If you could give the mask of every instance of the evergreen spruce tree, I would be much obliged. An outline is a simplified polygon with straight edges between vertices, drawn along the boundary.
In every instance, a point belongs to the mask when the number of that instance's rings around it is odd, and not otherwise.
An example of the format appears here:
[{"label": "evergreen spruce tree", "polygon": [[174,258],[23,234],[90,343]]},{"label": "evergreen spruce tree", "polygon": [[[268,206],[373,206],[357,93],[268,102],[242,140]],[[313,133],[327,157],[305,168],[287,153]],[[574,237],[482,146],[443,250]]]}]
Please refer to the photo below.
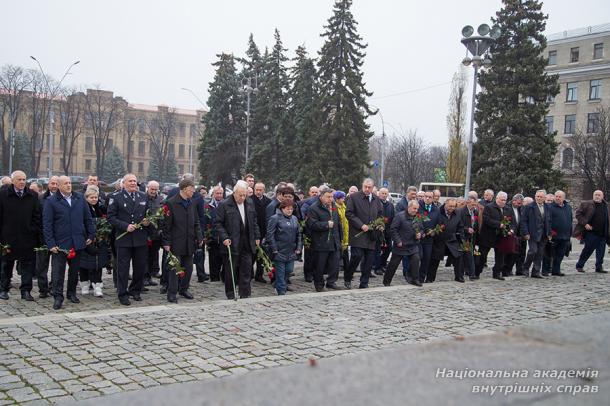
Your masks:
[{"label": "evergreen spruce tree", "polygon": [[148,172],[148,180],[156,180],[160,182],[177,182],[178,178],[178,169],[176,161],[174,156],[168,156],[167,161],[163,169],[163,173],[160,173],[159,163],[161,159],[152,159],[149,165]]},{"label": "evergreen spruce tree", "polygon": [[503,7],[492,20],[501,29],[501,34],[491,48],[493,62],[492,67],[481,72],[479,82],[483,90],[477,97],[476,121],[478,125],[473,154],[473,189],[482,190],[488,188],[505,191],[511,194],[519,192],[532,193],[535,189],[544,187],[551,189],[560,186],[560,173],[551,166],[557,150],[557,144],[554,134],[547,134],[545,119],[548,109],[547,97],[556,95],[559,91],[556,76],[550,76],[545,73],[546,60],[543,55],[547,40],[543,34],[547,18],[541,11],[542,4],[536,0],[503,0]]},{"label": "evergreen spruce tree", "polygon": [[258,92],[252,113],[250,138],[251,142],[251,151],[247,170],[256,174],[256,177],[264,179],[271,183],[275,183],[281,180],[293,180],[294,176],[293,159],[294,137],[287,114],[289,85],[286,63],[288,59],[285,55],[286,50],[283,46],[279,32],[276,28],[274,36],[275,43],[271,53],[267,54],[263,61],[263,74],[258,84]]},{"label": "evergreen spruce tree", "polygon": [[30,138],[23,134],[17,133],[15,134],[14,143],[13,170],[17,169],[21,170],[26,173],[27,177],[34,177],[35,175],[32,168],[31,149],[31,142]]},{"label": "evergreen spruce tree", "polygon": [[319,150],[315,145],[316,137],[317,117],[315,105],[317,94],[316,72],[314,60],[309,57],[304,46],[299,46],[296,51],[295,64],[290,73],[291,86],[289,111],[295,136],[293,152],[294,165],[292,170],[296,176],[295,182],[302,188],[320,184],[320,175],[316,172],[317,162],[317,154]]},{"label": "evergreen spruce tree", "polygon": [[233,184],[236,180],[241,178],[240,171],[244,164],[245,150],[245,113],[243,109],[242,97],[239,93],[239,82],[233,55],[227,54],[218,55],[219,60],[213,64],[216,68],[214,80],[210,83],[208,101],[209,111],[203,118],[205,129],[199,144],[199,168],[203,182],[207,184],[221,182],[225,184]]},{"label": "evergreen spruce tree", "polygon": [[120,177],[125,174],[125,168],[123,156],[119,148],[114,145],[111,150],[107,154],[104,162],[103,169],[104,176],[109,179],[115,179]]},{"label": "evergreen spruce tree", "polygon": [[366,97],[373,95],[365,89],[362,70],[365,46],[357,32],[357,24],[350,10],[352,4],[352,0],[337,0],[334,5],[333,14],[325,27],[325,31],[321,36],[325,38],[325,43],[319,53],[319,84],[320,92],[318,106],[321,112],[321,128],[315,135],[315,144],[318,149],[316,171],[320,176],[322,181],[328,182],[337,187],[345,187],[351,184],[360,184],[369,165],[368,142],[372,134],[366,121],[368,116],[374,114],[367,105]]}]

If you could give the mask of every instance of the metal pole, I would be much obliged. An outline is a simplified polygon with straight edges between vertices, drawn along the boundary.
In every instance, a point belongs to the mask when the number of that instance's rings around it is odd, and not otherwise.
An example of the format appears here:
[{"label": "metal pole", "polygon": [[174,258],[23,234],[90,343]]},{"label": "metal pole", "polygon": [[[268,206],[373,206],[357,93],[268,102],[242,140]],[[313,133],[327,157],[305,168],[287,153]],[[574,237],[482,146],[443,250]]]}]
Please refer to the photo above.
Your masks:
[{"label": "metal pole", "polygon": [[246,141],[245,162],[245,167],[247,167],[249,156],[249,134],[250,112],[250,103],[251,99],[250,98],[252,89],[250,85],[250,78],[248,78],[247,97],[247,105],[246,120],[247,118],[246,127]]},{"label": "metal pole", "polygon": [[381,171],[380,175],[381,179],[380,183],[380,187],[384,187],[384,179],[385,157],[385,144],[386,138],[384,122],[383,117],[380,111],[379,112],[382,123],[382,135],[381,156]]},{"label": "metal pole", "polygon": [[52,175],[52,156],[54,141],[54,113],[52,109],[52,102],[50,102],[49,109],[49,119],[50,129],[48,147],[48,156],[47,160],[48,166],[47,177],[50,179]]},{"label": "metal pole", "polygon": [[9,177],[11,173],[12,175],[13,168],[13,164],[14,144],[14,130],[15,132],[14,123],[14,118],[13,120],[14,112],[11,116],[11,127],[9,145]]},{"label": "metal pole", "polygon": [[466,173],[466,180],[464,193],[464,197],[467,198],[471,185],[472,158],[473,150],[474,119],[476,103],[477,74],[478,70],[478,66],[474,64],[473,88],[472,97],[472,104],[470,122],[470,128],[468,144],[467,166]]}]

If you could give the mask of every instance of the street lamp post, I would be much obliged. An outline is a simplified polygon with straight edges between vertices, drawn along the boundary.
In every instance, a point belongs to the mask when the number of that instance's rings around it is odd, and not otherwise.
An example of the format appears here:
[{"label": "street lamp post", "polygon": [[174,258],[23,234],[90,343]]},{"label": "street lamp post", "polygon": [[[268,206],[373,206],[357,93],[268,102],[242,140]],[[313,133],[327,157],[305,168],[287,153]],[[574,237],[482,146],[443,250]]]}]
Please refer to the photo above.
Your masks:
[{"label": "street lamp post", "polygon": [[[194,173],[193,168],[193,136],[192,132],[189,131],[189,138],[190,142],[189,151],[189,173],[193,174]],[[201,105],[204,109],[206,108],[206,104],[199,98],[195,92],[188,88],[182,88],[180,89],[188,92],[195,97],[195,98]]]},{"label": "street lamp post", "polygon": [[376,114],[378,113],[380,117],[382,125],[381,151],[381,159],[380,178],[379,187],[384,187],[384,180],[385,158],[385,144],[386,140],[385,125],[383,117],[380,108],[372,105],[371,106],[377,109],[375,113]]},{"label": "street lamp post", "polygon": [[243,87],[239,90],[247,95],[247,100],[246,123],[246,141],[245,158],[245,162],[244,167],[247,167],[248,162],[249,158],[249,140],[250,118],[251,93],[258,94],[258,89],[257,76],[252,77],[250,76],[243,78],[241,82],[242,86]]},{"label": "street lamp post", "polygon": [[[473,65],[474,70],[473,81],[472,104],[470,122],[470,129],[468,143],[468,149],[466,175],[466,180],[464,192],[466,198],[471,186],[472,158],[473,151],[474,117],[476,106],[476,101],[477,79],[478,72],[481,67],[486,67],[491,65],[491,60],[488,51],[492,44],[500,35],[499,27],[495,26],[491,28],[486,24],[481,24],[477,29],[478,36],[473,36],[474,31],[473,27],[468,25],[463,28],[461,41],[467,49],[466,57],[461,61],[464,66]],[[472,54],[472,58],[468,56],[468,53]]]},{"label": "street lamp post", "polygon": [[50,127],[48,147],[47,170],[47,177],[50,179],[52,175],[52,153],[54,142],[54,127],[55,119],[54,121],[53,101],[63,81],[70,71],[72,67],[80,63],[79,59],[69,66],[60,80],[55,87],[51,89],[47,76],[44,71],[40,62],[34,56],[30,56],[38,65],[45,83],[47,94],[46,96],[49,97],[49,123]]}]

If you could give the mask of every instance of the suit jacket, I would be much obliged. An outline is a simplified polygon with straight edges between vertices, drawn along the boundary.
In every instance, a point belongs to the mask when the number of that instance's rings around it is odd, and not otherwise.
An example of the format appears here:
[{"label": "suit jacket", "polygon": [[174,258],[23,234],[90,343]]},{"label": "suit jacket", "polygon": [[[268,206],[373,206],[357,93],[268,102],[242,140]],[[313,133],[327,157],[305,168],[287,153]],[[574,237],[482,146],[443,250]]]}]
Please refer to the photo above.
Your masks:
[{"label": "suit jacket", "polygon": [[13,187],[0,191],[0,243],[10,245],[9,259],[24,260],[30,260],[35,258],[35,252],[32,250],[40,243],[42,234],[42,212],[40,203],[37,194],[26,188],[22,197],[18,196]]},{"label": "suit jacket", "polygon": [[539,242],[543,237],[547,238],[551,234],[550,211],[548,205],[544,204],[544,218],[542,218],[541,214],[536,202],[533,202],[525,207],[520,226],[520,235],[523,236],[529,235],[534,241]]},{"label": "suit jacket", "polygon": [[[237,255],[240,251],[240,245],[243,237],[247,241],[248,247],[253,255],[256,251],[256,245],[255,240],[260,240],[260,233],[256,219],[256,213],[252,200],[246,199],[244,203],[244,208],[246,220],[246,225],[243,224],[239,210],[235,201],[234,196],[231,195],[220,203],[216,211],[216,229],[221,249],[221,252],[228,255],[228,249],[221,243],[227,239],[231,239],[231,252]],[[247,235],[241,235],[247,231]]]},{"label": "suit jacket", "polygon": [[[109,196],[107,214],[108,220],[116,229],[116,237],[127,231],[128,224],[136,224],[142,221],[146,216],[149,205],[148,199],[145,193],[138,191],[135,192],[135,201],[131,199],[127,191],[123,190]],[[114,241],[116,247],[136,247],[146,245],[148,237],[148,231],[147,227],[142,227]]]},{"label": "suit jacket", "polygon": [[460,245],[464,238],[463,232],[464,228],[461,215],[456,210],[449,218],[446,213],[444,205],[439,208],[439,215],[438,224],[446,226],[443,232],[434,236],[431,259],[441,260],[448,251],[453,257],[461,257]]},{"label": "suit jacket", "polygon": [[192,255],[196,250],[199,242],[203,239],[202,235],[195,203],[191,200],[186,207],[183,204],[184,201],[178,193],[166,201],[166,205],[169,210],[169,215],[165,217],[164,221],[163,236],[163,246],[169,246],[172,253],[176,255]]},{"label": "suit jacket", "polygon": [[[428,211],[424,202],[422,201],[418,210],[418,213],[422,215],[426,214],[429,220],[423,222],[423,228],[422,232],[424,233],[433,228],[438,224],[440,212],[439,207],[433,204],[430,204],[430,210]],[[423,244],[433,244],[433,236],[429,236],[422,239],[421,242]]]},{"label": "suit jacket", "polygon": [[266,208],[272,200],[263,194],[263,197],[259,199],[257,196],[253,195],[251,199],[254,204],[255,209],[257,218],[257,222],[259,229],[262,232],[267,229],[267,225]]},{"label": "suit jacket", "polygon": [[44,237],[47,247],[52,248],[56,246],[62,249],[68,249],[83,250],[86,246],[86,239],[95,239],[95,228],[88,205],[83,196],[84,195],[72,191],[70,205],[61,193],[57,193],[45,201],[45,205],[43,213],[43,229]]},{"label": "suit jacket", "polygon": [[[595,209],[595,206],[593,200],[589,200],[587,201],[582,201],[575,213],[577,223],[574,227],[573,236],[580,239],[584,237],[585,229],[585,225],[589,223],[593,217]],[[606,205],[608,210],[607,222],[608,230],[606,235],[610,237],[610,206],[606,201]]]},{"label": "suit jacket", "polygon": [[377,239],[374,231],[371,230],[356,237],[357,234],[361,232],[361,229],[364,224],[368,224],[380,217],[383,217],[383,206],[379,198],[373,195],[371,201],[362,191],[354,193],[347,201],[346,208],[346,216],[349,222],[349,236],[350,246],[365,249],[375,249]]},{"label": "suit jacket", "polygon": [[413,225],[413,216],[410,216],[406,210],[403,210],[395,216],[389,228],[392,240],[392,255],[408,256],[419,252],[419,241],[415,237],[417,232]]},{"label": "suit jacket", "polygon": [[480,218],[482,216],[479,238],[479,245],[485,247],[493,248],[496,244],[498,238],[501,234],[501,230],[500,226],[504,215],[504,210],[497,206],[498,205],[494,202],[487,205],[482,209]]}]

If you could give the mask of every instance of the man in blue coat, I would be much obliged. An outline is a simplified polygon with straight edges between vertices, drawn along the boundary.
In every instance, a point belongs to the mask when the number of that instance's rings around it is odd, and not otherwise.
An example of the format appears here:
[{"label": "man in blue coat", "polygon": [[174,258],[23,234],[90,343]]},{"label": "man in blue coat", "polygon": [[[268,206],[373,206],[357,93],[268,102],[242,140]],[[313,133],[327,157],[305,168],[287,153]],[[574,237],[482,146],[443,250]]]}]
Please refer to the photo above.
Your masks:
[{"label": "man in blue coat", "polygon": [[556,276],[565,276],[560,269],[562,261],[569,246],[570,240],[572,233],[573,220],[572,209],[568,202],[565,199],[565,192],[559,190],[555,192],[554,201],[547,209],[550,213],[551,233],[551,243],[554,248],[551,275]]},{"label": "man in blue coat", "polygon": [[[81,194],[72,191],[71,179],[65,175],[58,178],[59,191],[46,200],[43,212],[43,231],[45,242],[52,255],[52,291],[54,298],[53,308],[57,310],[61,308],[64,300],[63,291],[66,263],[69,262],[68,281],[66,296],[73,304],[80,302],[76,295],[76,288],[78,281],[79,261],[82,250],[95,239],[95,228],[87,202]],[[69,251],[74,250],[74,254],[67,254],[58,250]],[[74,257],[68,260],[68,256]]]},{"label": "man in blue coat", "polygon": [[541,278],[542,259],[546,245],[550,238],[551,232],[550,213],[545,203],[546,190],[538,190],[535,194],[535,201],[525,207],[520,224],[520,234],[528,243],[528,250],[525,262],[523,266],[524,276],[528,276],[530,271],[530,266],[533,266],[531,273],[531,278]]},{"label": "man in blue coat", "polygon": [[[123,190],[108,199],[108,220],[116,229],[117,236],[115,242],[117,261],[117,291],[120,303],[126,306],[130,305],[129,294],[136,301],[140,301],[143,288],[144,272],[146,268],[148,259],[147,239],[149,222],[145,219],[149,205],[146,194],[139,191],[136,175],[128,174],[123,177]],[[128,288],[128,280],[131,262],[133,266],[132,281]]]}]

